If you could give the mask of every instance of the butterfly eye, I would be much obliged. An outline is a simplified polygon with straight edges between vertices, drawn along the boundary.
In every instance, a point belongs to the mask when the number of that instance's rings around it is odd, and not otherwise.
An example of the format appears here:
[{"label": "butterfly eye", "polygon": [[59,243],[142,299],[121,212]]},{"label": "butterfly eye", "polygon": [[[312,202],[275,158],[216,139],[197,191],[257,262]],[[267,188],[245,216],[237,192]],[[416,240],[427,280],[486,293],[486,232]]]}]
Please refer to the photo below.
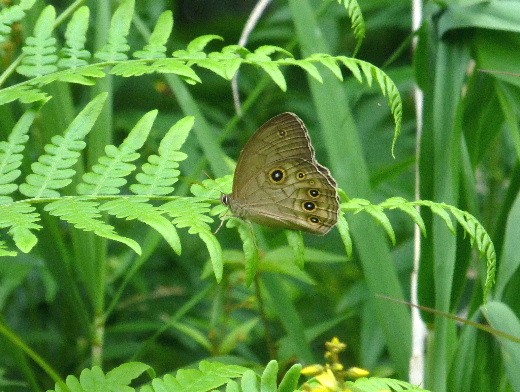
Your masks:
[{"label": "butterfly eye", "polygon": [[310,201],[305,201],[307,202],[303,202],[302,205],[303,208],[308,211],[314,211],[316,209],[316,205],[315,203]]},{"label": "butterfly eye", "polygon": [[318,217],[314,216],[313,216],[309,218],[309,221],[316,224],[319,223],[320,223],[320,219]]},{"label": "butterfly eye", "polygon": [[318,198],[320,194],[319,190],[315,189],[310,189],[308,192],[309,196],[313,198]]},{"label": "butterfly eye", "polygon": [[284,130],[279,130],[278,132],[279,136],[284,137],[286,136],[286,131]]},{"label": "butterfly eye", "polygon": [[298,172],[296,175],[299,180],[301,180],[305,178],[305,173],[303,172]]},{"label": "butterfly eye", "polygon": [[282,182],[285,178],[285,172],[281,169],[274,169],[269,172],[269,176],[272,182],[277,183],[278,183]]}]

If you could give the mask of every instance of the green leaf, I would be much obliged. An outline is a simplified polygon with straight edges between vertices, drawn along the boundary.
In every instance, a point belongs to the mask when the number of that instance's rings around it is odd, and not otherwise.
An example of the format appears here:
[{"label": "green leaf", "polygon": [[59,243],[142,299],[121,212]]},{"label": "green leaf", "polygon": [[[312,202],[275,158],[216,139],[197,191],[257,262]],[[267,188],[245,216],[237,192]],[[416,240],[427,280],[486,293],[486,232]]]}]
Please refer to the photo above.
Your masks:
[{"label": "green leaf", "polygon": [[204,50],[208,43],[214,40],[222,40],[224,39],[220,36],[216,35],[210,35],[204,35],[196,38],[189,43],[187,47],[187,52],[190,53],[196,53],[201,52]]},{"label": "green leaf", "polygon": [[278,392],[292,392],[296,390],[298,386],[298,382],[300,378],[302,367],[302,365],[297,363],[297,364],[292,365],[290,369],[286,372],[282,380],[279,385]]},{"label": "green leaf", "polygon": [[60,193],[55,190],[67,186],[71,181],[72,176],[75,174],[75,170],[70,169],[77,161],[80,155],[80,151],[84,148],[86,144],[83,140],[93,126],[102,109],[108,93],[102,93],[92,100],[76,117],[66,130],[63,136],[57,134],[51,138],[52,143],[45,146],[44,148],[47,154],[41,155],[36,162],[31,165],[33,172],[26,177],[26,182],[20,185],[20,192],[26,196],[34,198],[40,198],[45,197],[52,198],[59,197]]},{"label": "green leaf", "polygon": [[140,50],[133,53],[134,57],[142,59],[159,58],[164,58],[166,55],[166,46],[173,27],[173,17],[172,12],[169,10],[163,12],[160,16],[149,39],[148,43],[143,50]]},{"label": "green leaf", "polygon": [[218,352],[222,355],[226,355],[230,353],[237,348],[237,346],[250,336],[251,336],[251,331],[258,325],[259,319],[257,318],[253,318],[240,324],[232,329],[230,332],[225,335],[219,346]]},{"label": "green leaf", "polygon": [[261,376],[261,381],[260,392],[277,392],[277,386],[278,366],[278,362],[272,359],[267,365],[264,370]]},{"label": "green leaf", "polygon": [[426,228],[423,220],[419,212],[416,207],[403,198],[401,197],[393,197],[386,200],[379,205],[383,208],[398,209],[404,212],[412,218],[415,224],[417,224],[419,227],[423,236],[426,236]]},{"label": "green leaf", "polygon": [[200,238],[204,241],[208,250],[213,267],[214,272],[217,282],[221,280],[223,272],[223,268],[222,249],[218,241],[211,231],[208,224],[214,220],[206,214],[209,212],[209,204],[200,201],[193,198],[179,198],[158,207],[161,211],[166,212],[169,216],[173,218],[173,222],[178,228],[189,227],[189,234],[198,234]]},{"label": "green leaf", "polygon": [[180,120],[166,133],[159,146],[159,155],[150,155],[147,162],[142,167],[142,172],[137,174],[136,177],[138,184],[131,184],[130,189],[133,193],[143,195],[167,195],[173,192],[174,189],[172,185],[178,181],[178,177],[181,171],[177,170],[179,166],[178,162],[182,161],[188,156],[179,151],[187,137],[194,123],[194,117],[189,116]]},{"label": "green leaf", "polygon": [[148,365],[140,362],[127,362],[111,370],[106,374],[106,378],[110,385],[127,386],[132,382],[131,381],[137,378],[146,371],[153,373],[153,369]]},{"label": "green leaf", "polygon": [[22,49],[25,55],[22,60],[21,65],[17,67],[17,72],[28,77],[35,77],[52,73],[58,70],[56,64],[58,57],[56,54],[56,39],[52,36],[56,14],[54,7],[50,5],[43,9],[35,24],[33,32],[34,35],[26,39],[26,44]]},{"label": "green leaf", "polygon": [[0,45],[4,42],[11,32],[11,27],[14,23],[22,20],[26,13],[24,12],[32,7],[36,0],[23,0],[19,4],[13,5],[9,7],[3,8],[0,12]]},{"label": "green leaf", "polygon": [[189,84],[201,83],[202,81],[200,78],[191,67],[178,60],[166,58],[167,59],[158,59],[152,64],[153,68],[157,72],[166,74],[171,73],[179,76],[185,81]]},{"label": "green leaf", "polygon": [[252,392],[260,392],[258,388],[258,385],[257,376],[254,371],[250,370],[247,370],[243,375],[241,381],[241,387],[243,391]]},{"label": "green leaf", "polygon": [[126,54],[130,48],[126,39],[129,32],[134,12],[135,0],[123,0],[114,13],[111,22],[110,28],[108,32],[108,41],[99,51],[94,54],[96,58],[102,61],[110,62],[127,60],[128,56]]},{"label": "green leaf", "polygon": [[139,200],[125,197],[106,202],[99,207],[99,211],[105,211],[118,218],[124,218],[128,220],[138,220],[148,225],[160,233],[167,242],[177,254],[181,255],[181,243],[177,231],[170,221],[161,215],[160,211],[155,207],[147,203],[146,199]]},{"label": "green leaf", "polygon": [[128,182],[124,177],[128,176],[131,172],[135,170],[135,165],[128,163],[134,161],[139,158],[140,154],[135,151],[142,147],[148,136],[158,112],[157,110],[152,110],[144,115],[133,128],[127,137],[119,147],[109,145],[105,147],[106,155],[99,158],[98,163],[93,166],[91,171],[84,174],[82,178],[83,182],[77,185],[77,190],[80,195],[89,195],[93,196],[102,194],[106,195],[119,194],[120,188]]},{"label": "green leaf", "polygon": [[390,238],[394,246],[396,242],[395,233],[388,218],[379,206],[370,205],[365,207],[363,211],[374,217],[383,227]]},{"label": "green leaf", "polygon": [[89,51],[85,49],[85,44],[87,37],[88,22],[90,15],[89,7],[83,6],[76,10],[67,26],[65,34],[66,42],[66,46],[60,50],[61,56],[57,66],[62,69],[75,69],[87,65],[91,55]]},{"label": "green leaf", "polygon": [[348,223],[343,213],[341,213],[338,218],[337,226],[336,226],[339,232],[345,248],[346,254],[349,259],[352,257],[353,246]]},{"label": "green leaf", "polygon": [[258,247],[256,243],[256,239],[254,233],[251,223],[237,218],[232,217],[227,220],[227,227],[229,228],[236,227],[238,231],[242,243],[245,260],[246,278],[246,285],[251,285],[253,281],[257,271],[260,259],[259,258]]},{"label": "green leaf", "polygon": [[0,142],[0,203],[5,203],[13,201],[11,197],[7,196],[17,190],[18,186],[14,182],[21,174],[19,168],[22,163],[23,156],[21,153],[25,149],[25,144],[29,138],[27,134],[31,125],[34,121],[35,115],[35,111],[26,111],[20,118],[14,127],[6,142]]},{"label": "green leaf", "polygon": [[366,32],[366,28],[363,16],[357,0],[338,0],[339,4],[343,3],[344,7],[347,9],[348,15],[351,21],[353,30],[354,30],[354,35],[356,39],[356,46],[353,53],[354,57],[358,52],[365,37]]},{"label": "green leaf", "polygon": [[98,208],[99,203],[94,201],[82,200],[78,198],[70,198],[66,199],[60,199],[45,205],[44,210],[50,213],[51,215],[56,216],[65,221],[70,223],[75,227],[80,230],[93,232],[97,235],[102,237],[120,242],[127,245],[138,254],[141,254],[141,248],[137,242],[129,238],[118,235],[115,231],[114,227],[104,222],[100,219],[101,215]]},{"label": "green leaf", "polygon": [[37,242],[37,238],[30,230],[38,230],[42,227],[36,223],[40,218],[38,214],[34,212],[36,208],[29,204],[20,202],[16,203],[0,205],[0,228],[9,228],[8,234],[12,236],[16,245],[22,252],[27,253],[32,249]]},{"label": "green leaf", "polygon": [[[496,329],[520,338],[520,321],[517,316],[510,307],[503,303],[491,301],[481,308],[491,326]],[[496,337],[500,345],[501,352],[509,382],[514,390],[520,389],[520,374],[517,369],[520,363],[520,344],[503,337]]]}]

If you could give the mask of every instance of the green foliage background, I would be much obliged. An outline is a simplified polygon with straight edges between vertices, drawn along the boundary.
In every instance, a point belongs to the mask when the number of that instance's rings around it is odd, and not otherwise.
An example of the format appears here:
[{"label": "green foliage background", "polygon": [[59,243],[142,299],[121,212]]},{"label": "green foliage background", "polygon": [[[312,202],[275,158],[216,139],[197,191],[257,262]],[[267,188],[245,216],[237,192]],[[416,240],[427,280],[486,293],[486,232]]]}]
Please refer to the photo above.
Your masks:
[{"label": "green foliage background", "polygon": [[[249,1],[136,1],[99,1],[15,2],[22,14],[0,12],[1,58],[0,91],[0,139],[12,154],[0,183],[1,256],[0,261],[0,390],[61,389],[66,375],[80,376],[81,386],[98,382],[99,390],[121,390],[150,367],[161,377],[209,358],[229,365],[201,363],[194,369],[156,380],[141,390],[212,390],[239,376],[241,390],[254,390],[255,370],[262,374],[262,389],[282,391],[296,389],[298,366],[322,362],[323,344],[336,335],[346,344],[345,365],[365,367],[375,376],[407,379],[412,335],[409,308],[377,297],[409,298],[413,253],[413,223],[424,223],[418,286],[420,303],[445,312],[461,314],[519,338],[518,263],[517,243],[520,238],[520,130],[519,125],[520,1],[426,2],[416,53],[412,49],[410,1],[358,1],[364,22],[355,1],[288,0],[272,2],[244,48],[233,47],[254,4]],[[219,222],[211,217],[207,188],[211,185],[217,211],[219,190],[229,188],[234,159],[255,129],[270,117],[284,111],[296,112],[307,124],[320,162],[326,165],[351,200],[344,199],[345,221],[325,237],[303,236],[255,226],[254,244],[247,225],[233,219],[213,237]],[[509,338],[458,325],[444,317],[422,313],[429,327],[425,387],[437,391],[520,391],[520,346]],[[417,131],[413,87],[419,84],[425,95],[420,156],[416,150]],[[419,162],[421,199],[438,203],[424,202],[420,217],[414,215],[414,163]],[[240,66],[238,83],[243,104],[242,116],[235,115],[230,80]],[[490,286],[495,252],[498,263],[496,284],[485,302],[483,296]],[[400,92],[403,108],[400,114],[391,80]],[[36,198],[31,204],[10,204],[12,199]],[[461,225],[451,227],[444,211],[449,211]],[[70,376],[66,385],[80,389],[80,381]],[[291,371],[277,389],[276,375]],[[376,390],[376,385],[358,384],[359,390]],[[401,134],[392,153],[396,125]],[[49,48],[63,48],[59,60]],[[485,254],[486,264],[472,244]],[[156,188],[146,182],[159,178]],[[142,375],[134,385],[149,381]],[[406,386],[388,381],[394,389]],[[153,168],[168,167],[161,175]]]}]

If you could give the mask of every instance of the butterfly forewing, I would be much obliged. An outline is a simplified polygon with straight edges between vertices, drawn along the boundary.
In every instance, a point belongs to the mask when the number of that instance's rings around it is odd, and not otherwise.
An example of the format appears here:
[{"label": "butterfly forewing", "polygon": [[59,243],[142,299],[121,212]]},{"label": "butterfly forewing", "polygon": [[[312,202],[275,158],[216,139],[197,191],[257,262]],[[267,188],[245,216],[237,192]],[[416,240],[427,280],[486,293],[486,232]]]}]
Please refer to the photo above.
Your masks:
[{"label": "butterfly forewing", "polygon": [[235,172],[233,187],[233,193],[236,197],[243,188],[247,187],[253,176],[270,164],[275,161],[288,159],[296,157],[306,159],[310,161],[314,161],[314,151],[310,143],[308,133],[302,120],[295,114],[286,112],[272,118],[262,125],[255,133],[247,143],[240,155]]}]

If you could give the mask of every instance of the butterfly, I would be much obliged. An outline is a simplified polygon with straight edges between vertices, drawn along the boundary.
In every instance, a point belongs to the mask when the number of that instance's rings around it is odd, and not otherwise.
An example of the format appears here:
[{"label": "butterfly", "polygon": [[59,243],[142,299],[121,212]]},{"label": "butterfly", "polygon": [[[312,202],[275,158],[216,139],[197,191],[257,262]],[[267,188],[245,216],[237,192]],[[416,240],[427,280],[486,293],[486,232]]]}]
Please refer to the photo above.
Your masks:
[{"label": "butterfly", "polygon": [[305,231],[315,234],[326,234],[337,222],[339,210],[339,201],[336,182],[331,175],[328,169],[317,162],[307,129],[302,120],[295,113],[285,112],[272,118],[262,125],[246,144],[240,155],[234,175],[232,193],[222,195],[221,200],[236,217],[272,227]]}]

